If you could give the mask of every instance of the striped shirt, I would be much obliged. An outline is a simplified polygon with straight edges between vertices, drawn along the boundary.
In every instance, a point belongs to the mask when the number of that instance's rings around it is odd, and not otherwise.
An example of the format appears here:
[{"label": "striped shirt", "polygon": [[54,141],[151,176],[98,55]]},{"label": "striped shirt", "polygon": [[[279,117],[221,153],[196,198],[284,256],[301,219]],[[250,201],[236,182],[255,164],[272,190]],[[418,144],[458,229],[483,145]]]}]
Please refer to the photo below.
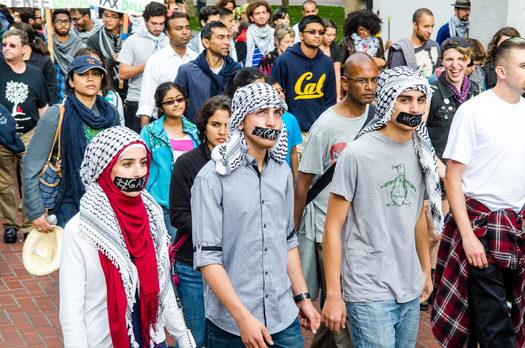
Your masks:
[{"label": "striped shirt", "polygon": [[[226,176],[219,175],[215,170],[215,162],[209,161],[198,174],[191,191],[192,232],[194,249],[194,269],[212,264],[219,264],[223,266],[230,279],[236,293],[244,305],[253,316],[266,326],[270,334],[277,333],[287,328],[297,317],[298,309],[293,300],[291,285],[287,272],[287,251],[299,245],[293,222],[293,188],[291,174],[286,164],[279,164],[269,156],[260,175],[257,169],[257,161],[246,153],[242,165]],[[204,281],[204,292],[206,317],[221,329],[236,335],[240,335],[237,323]]]}]

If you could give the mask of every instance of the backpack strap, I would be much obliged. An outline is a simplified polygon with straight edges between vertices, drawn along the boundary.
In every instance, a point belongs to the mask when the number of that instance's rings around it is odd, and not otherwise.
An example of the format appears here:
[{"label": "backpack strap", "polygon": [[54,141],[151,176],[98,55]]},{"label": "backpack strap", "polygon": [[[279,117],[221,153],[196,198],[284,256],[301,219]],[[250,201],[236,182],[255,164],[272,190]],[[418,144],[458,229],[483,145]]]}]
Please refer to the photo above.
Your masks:
[{"label": "backpack strap", "polygon": [[[330,166],[314,185],[309,189],[307,196],[305,206],[309,204],[313,200],[328,186],[332,180],[337,162]],[[373,106],[369,104],[367,118],[363,124],[358,134],[371,122],[375,115],[375,107],[371,107]]]}]

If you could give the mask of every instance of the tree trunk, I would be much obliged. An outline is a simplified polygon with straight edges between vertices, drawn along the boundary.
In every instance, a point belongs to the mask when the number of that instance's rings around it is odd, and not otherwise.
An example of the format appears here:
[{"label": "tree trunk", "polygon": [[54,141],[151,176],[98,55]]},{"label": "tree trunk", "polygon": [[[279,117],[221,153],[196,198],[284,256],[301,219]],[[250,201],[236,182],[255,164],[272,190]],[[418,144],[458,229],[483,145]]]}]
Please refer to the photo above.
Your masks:
[{"label": "tree trunk", "polygon": [[289,9],[289,0],[282,0],[282,8],[287,9]]},{"label": "tree trunk", "polygon": [[344,5],[345,19],[348,15],[348,14],[354,11],[362,9],[361,8],[361,1],[359,0],[344,0]]},{"label": "tree trunk", "polygon": [[196,12],[196,8],[194,5],[194,0],[187,0],[183,3],[185,3],[187,7],[187,14],[191,17],[193,18],[196,17],[195,10]]}]

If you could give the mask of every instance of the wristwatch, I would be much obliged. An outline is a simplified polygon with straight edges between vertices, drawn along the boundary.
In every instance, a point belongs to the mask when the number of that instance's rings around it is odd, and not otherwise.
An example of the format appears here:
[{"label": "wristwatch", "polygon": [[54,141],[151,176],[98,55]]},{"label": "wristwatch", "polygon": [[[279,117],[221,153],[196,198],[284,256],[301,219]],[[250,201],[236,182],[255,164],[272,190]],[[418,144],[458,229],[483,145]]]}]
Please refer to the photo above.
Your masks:
[{"label": "wristwatch", "polygon": [[296,303],[297,303],[303,300],[311,298],[310,294],[307,292],[303,293],[302,293],[295,296],[293,298],[295,302]]}]

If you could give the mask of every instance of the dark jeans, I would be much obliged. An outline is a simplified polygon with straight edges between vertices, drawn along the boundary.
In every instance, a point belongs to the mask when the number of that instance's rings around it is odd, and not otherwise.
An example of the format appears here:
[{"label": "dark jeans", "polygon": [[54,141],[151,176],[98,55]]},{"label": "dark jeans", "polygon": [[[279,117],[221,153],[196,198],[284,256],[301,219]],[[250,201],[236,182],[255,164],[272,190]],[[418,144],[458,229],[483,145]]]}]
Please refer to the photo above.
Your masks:
[{"label": "dark jeans", "polygon": [[[514,270],[503,268],[488,262],[488,268],[480,269],[476,267],[470,267],[468,279],[468,300],[470,319],[470,324],[469,347],[477,347],[477,342],[481,348],[506,347],[515,347],[516,343],[516,338],[513,325],[508,314],[507,305],[507,300],[512,298],[513,280],[513,276],[520,270]],[[480,240],[484,246],[487,259],[489,254],[488,238],[483,236]]]},{"label": "dark jeans", "polygon": [[138,102],[132,101],[126,101],[125,104],[125,126],[126,126],[131,129],[140,134],[141,128],[141,123],[140,119],[141,118],[136,115],[138,108]]},{"label": "dark jeans", "polygon": [[[221,329],[210,321],[211,320],[206,319],[207,341],[207,348],[245,348],[245,347],[240,336],[234,335]],[[302,337],[300,324],[298,319],[296,318],[290,326],[279,332],[271,335],[274,345],[268,347],[277,348],[304,348],[304,342]]]}]

